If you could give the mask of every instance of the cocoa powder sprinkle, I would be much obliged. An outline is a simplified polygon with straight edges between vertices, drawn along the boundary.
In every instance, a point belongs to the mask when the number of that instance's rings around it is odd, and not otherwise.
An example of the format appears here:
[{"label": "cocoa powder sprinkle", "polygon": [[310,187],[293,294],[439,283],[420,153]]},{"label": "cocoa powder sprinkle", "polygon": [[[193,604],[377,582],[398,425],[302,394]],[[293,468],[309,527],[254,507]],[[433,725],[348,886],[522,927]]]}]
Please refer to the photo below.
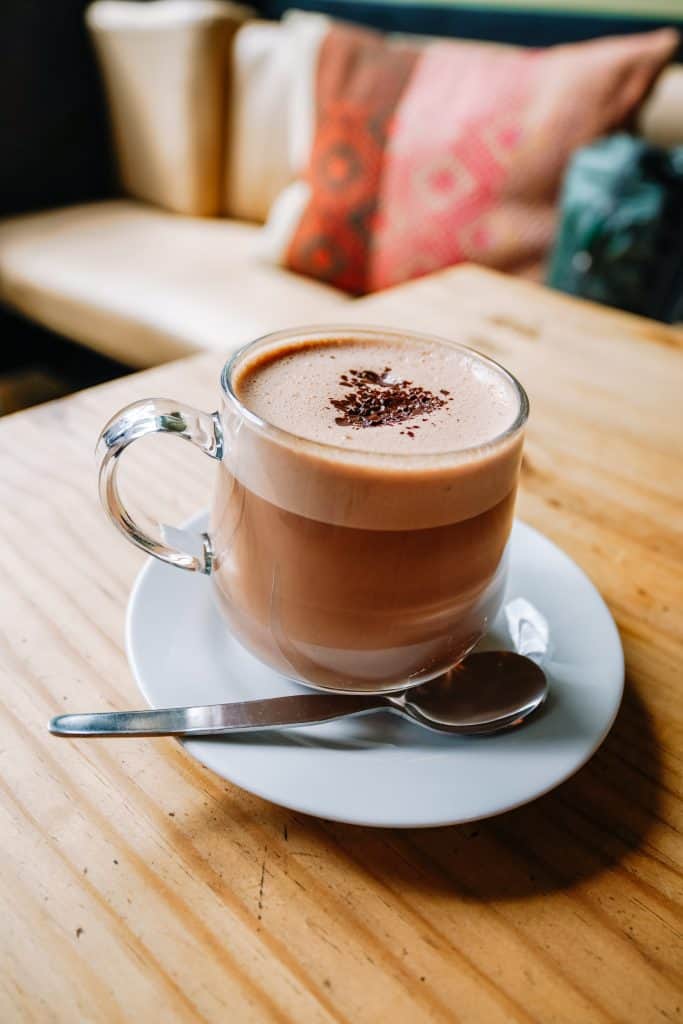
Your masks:
[{"label": "cocoa powder sprinkle", "polygon": [[[330,398],[330,405],[338,412],[334,422],[340,426],[347,426],[356,429],[400,424],[417,417],[423,422],[427,422],[427,416],[452,401],[450,393],[444,390],[438,395],[407,380],[401,380],[393,376],[390,367],[385,367],[382,373],[370,370],[351,370],[340,375],[339,382],[340,387],[353,390],[338,398]],[[414,438],[413,429],[420,429],[416,424],[411,430],[400,431]]]}]

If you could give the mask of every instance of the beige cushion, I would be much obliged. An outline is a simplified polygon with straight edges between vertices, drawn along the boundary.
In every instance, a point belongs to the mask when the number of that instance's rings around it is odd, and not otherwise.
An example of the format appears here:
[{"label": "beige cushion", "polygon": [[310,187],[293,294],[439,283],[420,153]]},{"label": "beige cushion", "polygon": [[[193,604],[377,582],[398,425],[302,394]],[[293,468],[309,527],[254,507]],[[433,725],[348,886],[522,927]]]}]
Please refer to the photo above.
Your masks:
[{"label": "beige cushion", "polygon": [[683,145],[683,65],[672,65],[662,73],[655,84],[651,94],[640,110],[637,123],[637,129],[648,141],[664,146]]},{"label": "beige cushion", "polygon": [[248,15],[250,9],[217,0],[158,0],[148,3],[100,0],[87,9],[86,20],[93,37],[104,79],[122,185],[128,193],[173,211],[197,215],[209,215],[221,212],[223,171],[226,86],[230,39],[239,23]]},{"label": "beige cushion", "polygon": [[23,216],[0,222],[0,300],[61,334],[136,367],[150,366],[206,347],[226,352],[272,329],[338,318],[349,301],[333,288],[258,262],[253,255],[260,228],[243,222],[190,218],[169,214],[125,199]]},{"label": "beige cushion", "polygon": [[267,217],[271,203],[292,178],[288,152],[289,96],[295,73],[290,53],[286,45],[287,37],[280,22],[253,21],[241,27],[236,34],[233,44],[225,171],[224,209],[230,216],[263,222]]}]

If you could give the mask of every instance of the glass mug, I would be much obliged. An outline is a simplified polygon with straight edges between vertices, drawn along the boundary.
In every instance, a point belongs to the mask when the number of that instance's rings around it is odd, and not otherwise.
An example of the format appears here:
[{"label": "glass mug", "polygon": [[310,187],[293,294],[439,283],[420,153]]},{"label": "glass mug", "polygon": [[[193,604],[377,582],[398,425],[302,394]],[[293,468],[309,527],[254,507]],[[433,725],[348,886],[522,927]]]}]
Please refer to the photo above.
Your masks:
[{"label": "glass mug", "polygon": [[[119,412],[103,430],[98,445],[101,500],[111,520],[136,546],[167,563],[211,577],[218,605],[236,639],[261,661],[294,680],[319,689],[352,692],[392,692],[425,682],[457,664],[483,635],[502,603],[506,572],[505,551],[511,529],[528,403],[523,387],[503,367],[475,351],[442,339],[386,329],[334,326],[282,331],[260,338],[236,352],[221,372],[221,409],[210,414],[163,398],[138,401]],[[365,341],[379,338],[395,344],[451,345],[504,380],[516,403],[510,427],[475,448],[427,454],[380,454],[311,441],[267,423],[242,404],[233,385],[241,369],[266,351],[329,338]],[[203,537],[200,557],[168,546],[160,524],[138,525],[123,506],[117,486],[118,457],[134,440],[154,432],[172,433],[193,443],[218,463],[209,530]]]}]

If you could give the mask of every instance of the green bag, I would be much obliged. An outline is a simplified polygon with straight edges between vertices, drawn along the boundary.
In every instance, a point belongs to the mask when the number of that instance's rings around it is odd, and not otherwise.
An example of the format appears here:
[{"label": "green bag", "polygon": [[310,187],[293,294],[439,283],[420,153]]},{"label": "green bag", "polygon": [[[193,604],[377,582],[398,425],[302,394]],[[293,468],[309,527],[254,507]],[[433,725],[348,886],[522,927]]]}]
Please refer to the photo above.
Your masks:
[{"label": "green bag", "polygon": [[549,265],[547,283],[563,291],[657,319],[672,322],[683,319],[683,146],[668,150],[659,149],[627,134],[618,134],[601,140],[576,152],[566,172],[561,199],[560,223]]}]

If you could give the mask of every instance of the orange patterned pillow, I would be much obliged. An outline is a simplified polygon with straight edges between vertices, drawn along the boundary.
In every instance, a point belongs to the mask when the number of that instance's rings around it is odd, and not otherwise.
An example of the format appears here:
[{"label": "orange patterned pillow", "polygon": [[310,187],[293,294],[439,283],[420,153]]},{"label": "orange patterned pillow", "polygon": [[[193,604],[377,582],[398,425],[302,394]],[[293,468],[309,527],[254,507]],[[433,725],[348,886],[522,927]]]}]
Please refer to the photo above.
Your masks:
[{"label": "orange patterned pillow", "polygon": [[467,260],[521,274],[539,264],[549,249],[555,226],[557,194],[566,163],[574,149],[627,123],[678,45],[678,33],[668,30],[534,50],[456,41],[410,42],[313,15],[297,13],[287,19],[292,59],[298,70],[292,101],[290,130],[294,160],[301,176],[276,199],[265,231],[271,255],[292,270],[323,280],[356,295],[372,291]]}]

